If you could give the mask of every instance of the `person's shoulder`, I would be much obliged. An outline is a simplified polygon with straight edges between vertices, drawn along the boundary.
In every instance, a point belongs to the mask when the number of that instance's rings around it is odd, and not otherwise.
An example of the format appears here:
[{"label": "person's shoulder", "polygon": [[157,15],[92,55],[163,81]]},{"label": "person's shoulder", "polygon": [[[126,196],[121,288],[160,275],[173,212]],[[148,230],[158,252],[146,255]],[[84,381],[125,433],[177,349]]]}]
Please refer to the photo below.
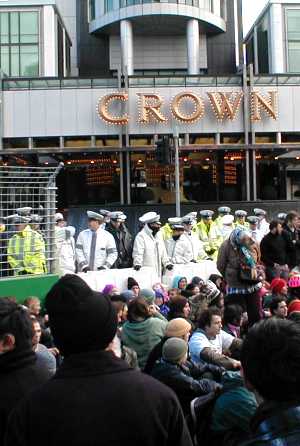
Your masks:
[{"label": "person's shoulder", "polygon": [[234,337],[233,335],[229,333],[224,330],[221,330],[220,334],[217,335],[217,337],[219,337],[221,339],[229,339],[227,340],[232,339],[233,341]]}]

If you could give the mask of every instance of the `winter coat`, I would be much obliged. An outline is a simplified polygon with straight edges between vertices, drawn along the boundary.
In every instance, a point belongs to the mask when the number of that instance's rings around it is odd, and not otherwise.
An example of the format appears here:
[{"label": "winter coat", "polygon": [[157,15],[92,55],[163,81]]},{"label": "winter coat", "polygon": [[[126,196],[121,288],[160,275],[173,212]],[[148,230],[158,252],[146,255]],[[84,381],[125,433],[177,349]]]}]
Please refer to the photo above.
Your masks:
[{"label": "winter coat", "polygon": [[[233,246],[230,240],[226,240],[221,246],[219,252],[217,262],[217,267],[219,271],[223,276],[229,287],[244,289],[246,284],[240,280],[241,257],[237,249],[233,247]],[[256,244],[252,244],[251,253],[256,263],[259,259],[259,250]]]},{"label": "winter coat", "polygon": [[134,266],[139,265],[143,267],[150,267],[154,268],[159,279],[162,275],[162,269],[171,263],[168,257],[162,237],[159,233],[154,236],[151,229],[147,224],[137,235],[134,242],[133,251],[133,262]]},{"label": "winter coat", "polygon": [[208,257],[204,249],[204,245],[203,243],[195,233],[195,232],[188,233],[186,230],[182,236],[183,237],[185,237],[189,244],[190,244],[192,252],[192,259],[197,261],[201,260],[205,260]]},{"label": "winter coat", "polygon": [[173,264],[186,264],[190,263],[193,259],[193,253],[191,244],[184,235],[181,235],[178,240],[174,240],[172,237],[166,240],[165,243],[167,254]]},{"label": "winter coat", "polygon": [[156,362],[152,370],[151,375],[172,389],[176,394],[181,404],[185,414],[190,414],[190,404],[192,400],[200,396],[205,395],[214,390],[216,386],[214,381],[206,379],[196,379],[192,377],[189,368],[182,365],[182,366],[168,362],[162,359]]},{"label": "winter coat", "polygon": [[267,266],[273,267],[275,263],[281,265],[285,265],[288,260],[288,256],[289,242],[287,238],[287,234],[282,233],[282,235],[275,235],[270,232],[262,239],[260,246],[262,262]]},{"label": "winter coat", "polygon": [[242,444],[241,446],[299,446],[300,442],[300,425],[299,421],[300,417],[300,407],[299,402],[291,403],[269,403],[265,402],[258,409],[252,420],[251,425],[253,432],[253,439]]},{"label": "winter coat", "polygon": [[151,317],[141,322],[130,322],[128,321],[123,325],[121,337],[124,345],[129,347],[133,349],[137,354],[139,365],[142,370],[145,365],[149,355],[155,345],[159,343],[164,336],[167,323],[167,321],[156,317]]},{"label": "winter coat", "polygon": [[239,431],[241,437],[245,438],[245,435],[250,435],[250,422],[257,408],[257,403],[253,393],[246,389],[241,374],[238,372],[229,372],[227,371],[222,378],[223,389],[221,394],[216,401],[212,414],[211,425],[211,431],[222,433],[224,434],[229,431]]},{"label": "winter coat", "polygon": [[118,257],[114,265],[114,268],[130,268],[132,265],[133,238],[132,237],[126,226],[120,226],[120,229],[114,228],[112,224],[108,223],[105,228],[114,238],[116,246],[118,253]]},{"label": "winter coat", "polygon": [[99,351],[73,355],[67,358],[54,377],[48,383],[25,399],[11,417],[8,430],[6,446],[22,446],[26,444],[32,446],[51,446],[55,445],[90,446],[106,445],[113,446],[129,445],[134,446],[193,446],[177,399],[169,389],[150,377],[133,370],[122,360],[116,357],[111,352]]},{"label": "winter coat", "polygon": [[55,245],[56,251],[55,255],[56,259],[55,264],[55,273],[62,275],[68,273],[72,274],[75,273],[75,262],[76,258],[75,243],[74,237],[69,234],[67,228],[63,227],[59,227],[55,226]]},{"label": "winter coat", "polygon": [[295,230],[296,231],[292,231],[290,227],[288,225],[284,225],[284,228],[283,235],[287,236],[288,244],[287,262],[290,268],[291,269],[295,267],[300,265],[300,238],[299,231]]},{"label": "winter coat", "polygon": [[216,260],[218,254],[218,250],[223,240],[219,230],[218,225],[213,222],[211,224],[209,227],[201,220],[197,225],[197,233],[204,246],[204,249],[207,255],[215,260]]},{"label": "winter coat", "polygon": [[87,267],[94,271],[103,266],[108,269],[112,267],[116,261],[118,256],[116,245],[113,237],[110,233],[100,228],[97,231],[97,238],[96,242],[95,251],[94,264],[92,265],[90,264],[92,255],[91,251],[92,239],[94,230],[87,229],[81,232],[78,237],[76,244],[76,253],[78,264],[80,271]]},{"label": "winter coat", "polygon": [[0,355],[0,441],[0,445],[4,445],[4,436],[7,424],[8,417],[12,411],[17,405],[21,399],[28,395],[31,391],[47,381],[51,376],[46,368],[46,367],[38,365],[36,356],[30,345],[28,347],[20,349],[16,349],[4,354]]}]

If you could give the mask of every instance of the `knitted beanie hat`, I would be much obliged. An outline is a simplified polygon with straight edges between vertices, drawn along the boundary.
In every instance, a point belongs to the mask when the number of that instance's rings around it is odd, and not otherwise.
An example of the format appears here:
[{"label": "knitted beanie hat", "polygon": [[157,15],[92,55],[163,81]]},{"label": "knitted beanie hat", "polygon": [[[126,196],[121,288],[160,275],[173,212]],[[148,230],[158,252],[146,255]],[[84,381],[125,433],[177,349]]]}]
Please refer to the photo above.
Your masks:
[{"label": "knitted beanie hat", "polygon": [[168,323],[166,327],[166,333],[165,333],[168,338],[174,337],[178,337],[179,338],[185,335],[190,332],[192,328],[190,323],[185,320],[186,319],[180,318],[176,318],[168,322]]},{"label": "knitted beanie hat", "polygon": [[188,344],[183,339],[175,338],[170,338],[164,343],[162,351],[162,357],[165,361],[176,364],[177,363],[185,356],[188,350]]}]

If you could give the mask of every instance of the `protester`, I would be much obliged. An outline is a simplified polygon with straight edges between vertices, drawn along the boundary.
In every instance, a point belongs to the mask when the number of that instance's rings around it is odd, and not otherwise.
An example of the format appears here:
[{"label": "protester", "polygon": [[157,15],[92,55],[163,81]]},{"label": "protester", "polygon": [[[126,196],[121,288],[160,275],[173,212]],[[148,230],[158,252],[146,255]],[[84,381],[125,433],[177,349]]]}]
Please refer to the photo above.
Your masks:
[{"label": "protester", "polygon": [[184,290],[186,287],[188,282],[186,277],[178,276],[173,277],[172,288],[177,288],[179,290]]},{"label": "protester", "polygon": [[299,221],[299,214],[293,211],[287,214],[287,215],[285,224],[283,226],[285,233],[287,236],[290,243],[289,248],[287,262],[290,269],[292,269],[300,264],[300,250],[299,229],[298,225]]},{"label": "protester", "polygon": [[152,370],[151,375],[172,389],[176,394],[186,415],[190,414],[190,404],[193,399],[199,396],[204,395],[216,390],[221,387],[214,381],[196,376],[192,376],[191,372],[188,366],[185,366],[188,354],[188,345],[185,340],[177,338],[169,338],[164,344],[162,350],[162,359],[156,362]]},{"label": "protester", "polygon": [[243,320],[243,310],[241,306],[237,305],[227,305],[224,310],[223,321],[223,331],[224,331],[229,334],[236,338],[241,338],[241,328]]},{"label": "protester", "polygon": [[108,284],[103,288],[102,293],[107,296],[110,297],[114,295],[118,295],[119,294],[119,290],[117,288],[114,284]]},{"label": "protester", "polygon": [[287,234],[283,230],[282,225],[276,220],[272,220],[269,226],[271,231],[262,239],[260,246],[262,262],[265,264],[266,270],[266,276],[268,281],[270,282],[276,277],[287,278],[288,270],[288,265],[287,265],[289,253],[290,245]]},{"label": "protester", "polygon": [[222,330],[222,316],[219,309],[212,307],[202,313],[198,321],[198,329],[193,334],[189,342],[190,352],[192,360],[196,363],[206,362],[221,366],[229,370],[235,370],[240,368],[240,362],[230,357],[230,352],[241,345],[241,340],[235,338]]},{"label": "protester", "polygon": [[300,403],[300,326],[290,321],[275,318],[271,318],[256,325],[250,330],[243,344],[241,359],[245,382],[249,390],[255,392],[256,397],[260,404],[251,423],[253,439],[244,444],[248,446],[269,445],[280,445],[292,446],[300,443],[299,419]]},{"label": "protester", "polygon": [[269,308],[272,316],[278,318],[283,319],[287,318],[288,311],[288,307],[286,301],[284,298],[279,296],[280,297],[275,297],[271,300]]},{"label": "protester", "polygon": [[41,339],[42,332],[40,324],[38,320],[32,316],[31,318],[32,322],[33,330],[32,344],[33,350],[36,354],[37,362],[38,365],[43,367],[47,369],[49,376],[53,376],[56,371],[56,359],[54,353],[54,351],[58,357],[59,353],[57,349],[50,350],[44,345],[40,343]]},{"label": "protester", "polygon": [[170,302],[169,305],[168,320],[170,320],[178,318],[182,318],[188,320],[189,320],[189,316],[191,311],[188,299],[184,298],[185,297],[181,297],[175,301]]},{"label": "protester", "polygon": [[150,310],[149,306],[143,298],[137,298],[137,299],[129,303],[128,308],[127,322],[123,325],[122,336],[122,340],[125,346],[132,348],[137,354],[140,368],[143,369],[146,363],[148,356],[153,348],[164,336],[167,322],[155,316],[159,314],[153,314]]},{"label": "protester", "polygon": [[37,359],[32,347],[32,341],[33,335],[32,322],[26,309],[9,299],[0,298],[0,383],[1,388],[0,407],[0,445],[4,445],[4,436],[9,415],[19,402],[34,389],[38,387],[49,379],[50,375],[46,367],[38,363]]},{"label": "protester", "polygon": [[245,387],[241,373],[228,371],[223,374],[221,382],[223,387],[221,393],[216,400],[212,411],[210,424],[211,434],[211,445],[221,446],[236,445],[250,437],[251,429],[251,420],[257,408],[257,404],[254,393],[250,391]]},{"label": "protester", "polygon": [[137,296],[138,298],[140,291],[140,287],[138,283],[134,278],[130,277],[128,279],[128,290],[131,290],[136,298]]},{"label": "protester", "polygon": [[250,326],[261,319],[261,302],[258,292],[262,286],[257,269],[257,254],[256,247],[246,231],[238,226],[232,233],[229,240],[226,240],[221,246],[217,262],[218,269],[225,279],[227,283],[227,294],[226,299],[228,304],[238,304],[247,312]]}]

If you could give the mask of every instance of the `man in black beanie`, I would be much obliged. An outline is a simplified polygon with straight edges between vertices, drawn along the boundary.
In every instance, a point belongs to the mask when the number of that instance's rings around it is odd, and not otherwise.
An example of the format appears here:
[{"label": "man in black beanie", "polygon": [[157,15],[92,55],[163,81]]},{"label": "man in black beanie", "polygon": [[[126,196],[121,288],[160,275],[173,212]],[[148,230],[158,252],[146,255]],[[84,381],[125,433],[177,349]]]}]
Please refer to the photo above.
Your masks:
[{"label": "man in black beanie", "polygon": [[40,446],[41,438],[44,446],[63,444],[74,446],[119,446],[123,445],[138,446],[193,446],[178,401],[170,390],[155,380],[131,369],[124,361],[116,357],[108,348],[117,331],[117,316],[109,299],[100,293],[92,291],[78,276],[66,275],[55,284],[46,297],[46,306],[55,343],[65,357],[63,364],[53,379],[22,402],[11,416],[6,437],[6,446]]}]

